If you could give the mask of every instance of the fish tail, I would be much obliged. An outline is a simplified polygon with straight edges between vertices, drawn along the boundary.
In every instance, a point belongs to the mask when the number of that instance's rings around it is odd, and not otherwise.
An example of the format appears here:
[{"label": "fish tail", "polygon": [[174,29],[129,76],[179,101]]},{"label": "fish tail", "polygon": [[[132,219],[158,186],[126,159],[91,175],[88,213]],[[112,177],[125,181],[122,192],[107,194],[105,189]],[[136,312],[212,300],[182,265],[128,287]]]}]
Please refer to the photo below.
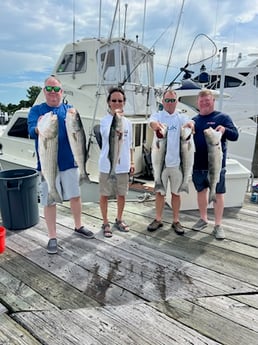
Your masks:
[{"label": "fish tail", "polygon": [[188,183],[182,183],[182,184],[179,189],[178,192],[187,192],[185,193],[189,194],[189,187]]},{"label": "fish tail", "polygon": [[108,175],[109,175],[108,178],[110,180],[116,181],[115,180],[117,179],[115,171],[114,171],[111,169]]},{"label": "fish tail", "polygon": [[48,194],[48,205],[50,205],[54,203],[62,203],[62,200],[58,192],[56,191],[50,191]]},{"label": "fish tail", "polygon": [[163,182],[155,182],[155,184],[154,188],[156,192],[164,192],[165,194],[165,189],[162,183]]},{"label": "fish tail", "polygon": [[91,181],[88,174],[82,174],[84,175],[80,175],[79,180],[79,185],[81,185],[85,183],[91,183]]},{"label": "fish tail", "polygon": [[214,202],[216,202],[216,194],[215,193],[211,193],[210,191],[209,196],[209,203]]}]

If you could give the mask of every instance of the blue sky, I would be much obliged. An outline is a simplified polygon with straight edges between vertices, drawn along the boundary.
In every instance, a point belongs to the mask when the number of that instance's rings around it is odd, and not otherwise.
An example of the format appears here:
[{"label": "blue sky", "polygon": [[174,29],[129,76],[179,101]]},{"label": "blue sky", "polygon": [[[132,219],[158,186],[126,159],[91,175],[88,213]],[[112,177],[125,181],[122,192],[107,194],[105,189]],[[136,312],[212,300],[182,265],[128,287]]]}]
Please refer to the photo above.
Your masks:
[{"label": "blue sky", "polygon": [[[6,1],[0,0],[1,21],[0,19],[0,102],[6,105],[10,103],[18,104],[20,100],[27,99],[26,92],[28,88],[34,85],[42,86],[44,80],[51,72],[65,44],[73,41],[73,13],[75,13],[75,39],[80,39],[84,37],[99,37],[99,4],[102,3],[101,20],[101,36],[106,36],[110,33],[116,1],[112,0],[45,0],[10,0]],[[143,15],[145,0],[120,0],[120,9],[121,17],[120,26],[116,23],[113,36],[123,33],[123,21],[125,4],[128,3],[126,32],[127,37],[133,39],[139,34],[139,41],[147,46],[155,48],[156,82],[161,83],[166,73],[169,82],[178,72],[180,67],[185,66],[190,47],[196,35],[203,33],[209,36],[216,44],[218,49],[228,47],[228,58],[236,57],[240,51],[244,54],[258,52],[257,34],[258,30],[258,0],[246,0],[239,2],[232,0],[185,0],[177,36],[175,36],[180,10],[183,4],[183,0],[146,0],[146,16]],[[168,69],[168,60],[173,42],[173,49]]]}]

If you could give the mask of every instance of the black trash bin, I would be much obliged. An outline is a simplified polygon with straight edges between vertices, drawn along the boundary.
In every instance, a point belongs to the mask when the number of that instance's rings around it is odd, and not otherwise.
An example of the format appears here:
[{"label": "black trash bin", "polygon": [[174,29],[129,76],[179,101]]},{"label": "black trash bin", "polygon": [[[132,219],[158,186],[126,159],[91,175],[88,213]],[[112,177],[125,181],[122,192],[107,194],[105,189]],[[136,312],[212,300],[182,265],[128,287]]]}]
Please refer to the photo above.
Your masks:
[{"label": "black trash bin", "polygon": [[16,169],[14,170],[8,170],[0,171],[0,205],[3,225],[8,229],[13,230],[22,230],[31,227],[39,222],[38,195],[38,172],[33,169]]}]

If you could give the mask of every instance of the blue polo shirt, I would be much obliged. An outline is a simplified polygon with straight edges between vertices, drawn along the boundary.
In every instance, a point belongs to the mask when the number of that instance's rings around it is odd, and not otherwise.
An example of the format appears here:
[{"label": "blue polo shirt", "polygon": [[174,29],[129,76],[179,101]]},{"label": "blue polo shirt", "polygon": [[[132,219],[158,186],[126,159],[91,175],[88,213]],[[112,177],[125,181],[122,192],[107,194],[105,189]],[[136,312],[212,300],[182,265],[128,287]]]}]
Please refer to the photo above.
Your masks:
[{"label": "blue polo shirt", "polygon": [[71,105],[62,103],[59,107],[50,107],[45,103],[41,103],[43,104],[36,105],[31,108],[28,117],[28,131],[31,138],[35,140],[35,145],[37,157],[37,170],[41,171],[41,167],[40,162],[38,151],[38,136],[35,131],[39,117],[51,111],[57,115],[58,121],[58,168],[61,172],[71,168],[77,167],[74,158],[72,151],[70,146],[65,123],[66,113],[68,109],[72,107]]},{"label": "blue polo shirt", "polygon": [[222,168],[226,167],[227,144],[227,140],[233,141],[237,140],[239,135],[238,131],[230,117],[230,116],[218,111],[214,111],[210,114],[206,115],[201,115],[199,114],[192,119],[195,121],[195,132],[194,136],[195,150],[195,154],[193,170],[208,170],[208,149],[203,131],[211,126],[214,130],[217,126],[221,125],[225,127],[225,131],[221,139],[221,143],[223,156],[222,163]]}]

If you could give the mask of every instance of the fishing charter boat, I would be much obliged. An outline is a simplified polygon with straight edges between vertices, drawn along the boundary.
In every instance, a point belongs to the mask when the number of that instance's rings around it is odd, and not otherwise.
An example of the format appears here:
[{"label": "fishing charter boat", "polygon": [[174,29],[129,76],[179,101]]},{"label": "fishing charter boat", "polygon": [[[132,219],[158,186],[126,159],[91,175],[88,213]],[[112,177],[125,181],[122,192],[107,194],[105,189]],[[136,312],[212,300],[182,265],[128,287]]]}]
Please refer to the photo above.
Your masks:
[{"label": "fishing charter boat", "polygon": [[[112,39],[83,39],[65,46],[54,68],[52,73],[57,76],[62,83],[64,91],[64,102],[71,104],[78,110],[82,119],[88,142],[88,153],[87,170],[92,181],[98,181],[98,162],[99,148],[93,130],[107,111],[106,99],[108,90],[111,86],[122,86],[126,95],[125,115],[131,120],[133,127],[133,141],[136,176],[145,175],[146,163],[144,156],[151,146],[152,140],[152,132],[148,127],[147,123],[149,115],[157,109],[158,101],[162,94],[162,89],[154,87],[153,51],[136,42],[122,38]],[[36,161],[34,146],[34,141],[28,137],[27,126],[27,119],[28,109],[23,109],[16,112],[13,116],[1,138],[3,149],[0,158],[2,166],[5,169],[21,166],[36,167]],[[179,109],[191,117],[195,112],[192,108],[179,102]],[[44,95],[42,90],[34,104],[44,102]]]}]

